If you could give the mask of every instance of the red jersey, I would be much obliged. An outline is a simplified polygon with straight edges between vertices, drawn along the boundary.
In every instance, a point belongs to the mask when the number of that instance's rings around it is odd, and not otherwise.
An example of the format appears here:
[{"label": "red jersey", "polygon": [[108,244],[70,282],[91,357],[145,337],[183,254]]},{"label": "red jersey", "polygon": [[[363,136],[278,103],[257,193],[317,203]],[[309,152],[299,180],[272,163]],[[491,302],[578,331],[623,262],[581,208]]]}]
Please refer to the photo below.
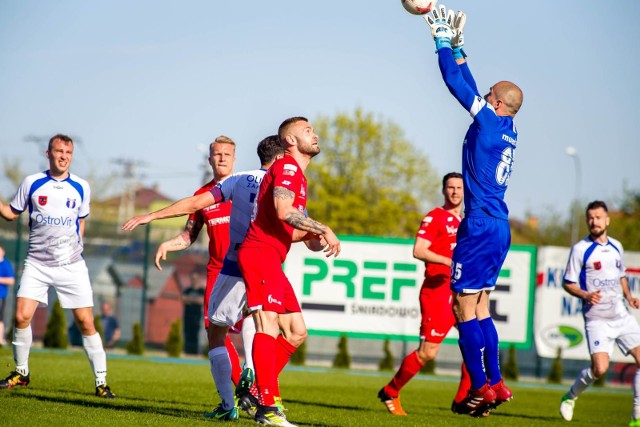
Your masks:
[{"label": "red jersey", "polygon": [[[188,220],[199,221],[203,221],[206,227],[209,240],[209,245],[208,247],[210,259],[206,268],[219,270],[222,268],[222,264],[230,243],[230,224],[231,201],[227,201],[209,206],[190,215]],[[208,191],[218,183],[212,180],[196,191],[193,195],[197,195]]]},{"label": "red jersey", "polygon": [[[460,217],[447,211],[441,207],[437,207],[425,215],[415,238],[422,238],[431,242],[429,250],[439,255],[451,258],[456,244],[456,235],[461,221]],[[441,283],[444,275],[448,279],[452,268],[443,264],[431,263],[426,262],[425,265],[425,284],[432,280]]]},{"label": "red jersey", "polygon": [[245,238],[243,245],[249,247],[271,247],[277,251],[283,263],[292,243],[293,227],[279,219],[277,215],[273,198],[274,187],[282,187],[294,192],[293,206],[302,212],[306,209],[307,181],[302,170],[293,157],[287,154],[281,159],[276,160],[266,173],[261,184],[256,205],[257,212]]}]

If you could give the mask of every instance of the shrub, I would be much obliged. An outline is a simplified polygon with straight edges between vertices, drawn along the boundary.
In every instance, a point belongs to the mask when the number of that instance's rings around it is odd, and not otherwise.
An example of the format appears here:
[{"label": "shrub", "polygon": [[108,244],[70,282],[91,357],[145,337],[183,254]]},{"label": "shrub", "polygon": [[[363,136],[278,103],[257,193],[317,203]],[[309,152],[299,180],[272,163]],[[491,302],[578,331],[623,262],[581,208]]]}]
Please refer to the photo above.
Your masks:
[{"label": "shrub", "polygon": [[377,365],[380,371],[390,370],[394,370],[394,358],[392,353],[390,350],[390,344],[389,339],[385,339],[383,346],[383,350],[384,356]]},{"label": "shrub", "polygon": [[68,345],[68,341],[66,327],[66,321],[65,314],[58,300],[56,300],[47,323],[44,339],[44,347],[49,348],[66,349]]},{"label": "shrub", "polygon": [[508,379],[517,381],[519,377],[519,369],[517,361],[516,354],[515,346],[511,345],[509,349],[508,357],[506,362],[502,370],[502,373],[505,378]]},{"label": "shrub", "polygon": [[333,361],[333,367],[338,368],[343,368],[347,369],[350,368],[351,360],[348,350],[347,337],[344,333],[340,338],[338,345],[338,352],[335,357]]},{"label": "shrub", "polygon": [[563,368],[562,363],[562,359],[561,357],[562,351],[559,346],[557,350],[557,355],[552,364],[549,374],[547,378],[547,382],[556,384],[560,384],[562,381]]},{"label": "shrub", "polygon": [[420,370],[421,373],[429,375],[435,375],[436,360],[435,359],[428,360],[425,364]]},{"label": "shrub", "polygon": [[144,346],[142,332],[140,323],[136,322],[133,326],[133,335],[131,341],[127,344],[126,348],[127,350],[127,354],[134,355],[144,355]]},{"label": "shrub", "polygon": [[176,319],[172,324],[169,333],[168,337],[165,343],[165,347],[170,357],[180,357],[183,348],[182,325],[181,319]]},{"label": "shrub", "polygon": [[96,330],[97,333],[99,333],[102,340],[103,346],[106,345],[105,339],[103,331],[103,328],[101,324],[101,318],[99,315],[95,315],[94,318],[94,326]]},{"label": "shrub", "polygon": [[302,366],[305,365],[306,359],[307,344],[305,340],[297,349],[291,356],[290,361],[292,365]]}]

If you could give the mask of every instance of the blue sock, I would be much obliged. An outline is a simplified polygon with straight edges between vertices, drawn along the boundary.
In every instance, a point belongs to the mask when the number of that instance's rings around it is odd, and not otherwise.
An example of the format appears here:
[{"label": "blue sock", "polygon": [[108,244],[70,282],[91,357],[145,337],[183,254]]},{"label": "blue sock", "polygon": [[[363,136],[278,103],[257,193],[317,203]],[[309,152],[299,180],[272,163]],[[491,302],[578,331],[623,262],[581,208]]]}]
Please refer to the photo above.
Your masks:
[{"label": "blue sock", "polygon": [[465,363],[471,379],[471,388],[475,390],[479,389],[485,385],[487,381],[484,364],[483,355],[485,344],[483,333],[477,318],[464,322],[458,323],[459,337],[459,345]]},{"label": "blue sock", "polygon": [[495,385],[502,379],[500,371],[499,358],[499,340],[497,331],[491,317],[488,317],[478,322],[484,336],[485,346],[485,350],[484,354],[486,371],[489,379],[490,385]]}]

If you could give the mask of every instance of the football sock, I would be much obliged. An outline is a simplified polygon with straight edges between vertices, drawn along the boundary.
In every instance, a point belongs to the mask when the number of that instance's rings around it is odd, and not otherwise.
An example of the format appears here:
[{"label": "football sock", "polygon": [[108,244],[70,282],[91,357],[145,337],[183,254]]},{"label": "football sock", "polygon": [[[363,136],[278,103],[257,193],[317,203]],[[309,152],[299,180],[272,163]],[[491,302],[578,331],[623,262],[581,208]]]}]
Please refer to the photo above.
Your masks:
[{"label": "football sock", "polygon": [[467,396],[468,392],[471,387],[471,382],[469,374],[463,361],[461,365],[461,376],[459,386],[456,395],[454,399],[455,402],[459,403]]},{"label": "football sock", "polygon": [[234,397],[234,390],[231,379],[232,367],[229,355],[225,346],[222,346],[211,349],[208,353],[211,371],[218,393],[221,397],[223,409],[230,410],[235,406]]},{"label": "football sock", "polygon": [[255,371],[253,363],[252,352],[253,341],[256,331],[255,323],[252,316],[248,316],[243,320],[242,330],[243,346],[245,354],[245,368],[250,368]]},{"label": "football sock", "polygon": [[405,357],[400,367],[392,379],[385,388],[385,393],[393,398],[397,397],[400,391],[419,371],[424,365],[418,357],[417,349]]},{"label": "football sock", "polygon": [[483,333],[485,344],[485,350],[484,355],[486,372],[490,385],[495,385],[502,380],[499,363],[499,346],[498,342],[499,340],[497,331],[491,317],[484,318],[478,322]]},{"label": "football sock", "polygon": [[472,389],[477,390],[484,386],[487,382],[487,377],[484,368],[484,348],[485,346],[484,337],[477,318],[467,321],[458,323],[459,337],[458,343],[466,366],[470,376]]},{"label": "football sock", "polygon": [[275,338],[267,334],[258,332],[255,336],[252,353],[255,369],[256,377],[256,381],[259,393],[260,404],[264,406],[275,406],[274,393],[277,388],[276,362],[277,342]]},{"label": "football sock", "polygon": [[30,325],[23,329],[14,328],[14,338],[12,344],[13,348],[14,360],[16,364],[16,371],[25,376],[29,374],[29,369],[28,365],[30,349],[32,342],[32,330]]},{"label": "football sock", "polygon": [[107,367],[106,358],[106,354],[104,350],[100,334],[96,332],[94,335],[82,337],[83,345],[85,352],[87,356],[95,377],[95,383],[96,387],[106,384]]},{"label": "football sock", "polygon": [[225,345],[231,365],[231,379],[234,385],[237,385],[241,376],[242,370],[239,360],[239,356],[235,347],[228,334],[226,335],[225,341]]},{"label": "football sock", "polygon": [[633,391],[634,395],[633,402],[633,411],[632,415],[633,419],[640,419],[640,369],[636,369],[633,381]]},{"label": "football sock", "polygon": [[291,344],[280,334],[276,340],[277,344],[276,351],[276,377],[282,371],[288,362],[291,356],[298,348]]},{"label": "football sock", "polygon": [[590,367],[589,367],[582,370],[567,394],[568,397],[575,399],[580,396],[585,389],[595,382],[596,379],[593,375],[592,371]]}]

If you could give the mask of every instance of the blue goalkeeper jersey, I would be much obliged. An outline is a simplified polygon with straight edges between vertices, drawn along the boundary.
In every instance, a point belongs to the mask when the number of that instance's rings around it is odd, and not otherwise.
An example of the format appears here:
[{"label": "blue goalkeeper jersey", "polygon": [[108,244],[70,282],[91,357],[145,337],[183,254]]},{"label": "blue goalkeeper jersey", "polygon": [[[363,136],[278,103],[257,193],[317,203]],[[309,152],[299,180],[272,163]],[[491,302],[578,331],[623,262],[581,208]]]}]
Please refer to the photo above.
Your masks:
[{"label": "blue goalkeeper jersey", "polygon": [[450,47],[438,49],[439,65],[443,78],[450,92],[471,115],[473,121],[466,134],[463,147],[462,160],[462,171],[464,186],[465,217],[484,217],[488,216],[508,220],[508,209],[504,199],[513,165],[513,156],[517,140],[517,132],[512,116],[497,116],[494,110],[479,93],[475,82],[467,64],[458,65],[453,57]]}]

